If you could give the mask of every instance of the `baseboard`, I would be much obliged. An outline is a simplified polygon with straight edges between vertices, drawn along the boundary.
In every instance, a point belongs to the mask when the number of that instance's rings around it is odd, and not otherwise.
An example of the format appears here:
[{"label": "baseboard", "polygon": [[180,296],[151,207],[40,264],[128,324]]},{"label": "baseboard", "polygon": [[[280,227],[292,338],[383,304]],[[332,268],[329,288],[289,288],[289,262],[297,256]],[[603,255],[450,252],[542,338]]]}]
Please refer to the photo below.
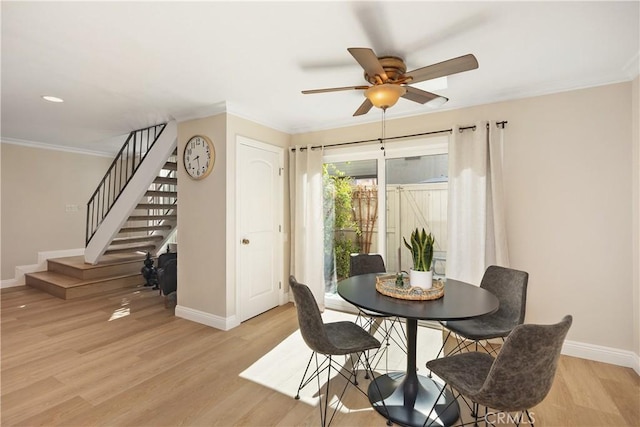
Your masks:
[{"label": "baseboard", "polygon": [[591,344],[566,340],[562,349],[562,354],[575,357],[622,366],[631,368],[640,375],[640,356],[631,351],[624,350]]},{"label": "baseboard", "polygon": [[283,292],[282,296],[281,297],[279,305],[284,305],[293,301],[290,301],[290,297],[289,292]]},{"label": "baseboard", "polygon": [[45,263],[45,269],[46,267],[46,261],[49,259],[66,257],[79,256],[84,255],[85,249],[83,248],[78,248],[74,249],[58,250],[50,251],[38,252],[38,263],[40,264]]},{"label": "baseboard", "polygon": [[22,286],[24,285],[24,282],[20,283],[21,282],[16,279],[7,279],[0,281],[0,289],[9,288],[11,287]]},{"label": "baseboard", "polygon": [[47,270],[47,260],[49,259],[84,255],[84,248],[79,248],[75,249],[71,249],[38,252],[37,256],[38,264],[33,264],[18,266],[15,267],[14,279],[5,279],[0,282],[0,288],[5,288],[25,285],[24,274],[45,271]]},{"label": "baseboard", "polygon": [[175,308],[175,313],[176,317],[184,318],[185,319],[226,331],[240,325],[235,315],[227,318],[222,317],[205,312],[178,305]]}]

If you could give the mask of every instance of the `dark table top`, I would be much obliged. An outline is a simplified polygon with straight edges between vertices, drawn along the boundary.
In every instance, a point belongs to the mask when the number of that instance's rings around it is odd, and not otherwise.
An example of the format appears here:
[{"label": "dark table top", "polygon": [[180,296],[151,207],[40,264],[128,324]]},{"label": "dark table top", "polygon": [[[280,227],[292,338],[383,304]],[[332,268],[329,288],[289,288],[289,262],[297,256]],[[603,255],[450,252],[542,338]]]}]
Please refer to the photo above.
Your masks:
[{"label": "dark table top", "polygon": [[384,314],[419,320],[461,320],[495,312],[499,306],[499,301],[494,295],[482,288],[452,279],[446,279],[444,286],[444,297],[434,300],[420,301],[399,299],[383,295],[376,290],[376,277],[382,273],[373,273],[346,278],[338,283],[338,294],[347,301],[359,307]]}]

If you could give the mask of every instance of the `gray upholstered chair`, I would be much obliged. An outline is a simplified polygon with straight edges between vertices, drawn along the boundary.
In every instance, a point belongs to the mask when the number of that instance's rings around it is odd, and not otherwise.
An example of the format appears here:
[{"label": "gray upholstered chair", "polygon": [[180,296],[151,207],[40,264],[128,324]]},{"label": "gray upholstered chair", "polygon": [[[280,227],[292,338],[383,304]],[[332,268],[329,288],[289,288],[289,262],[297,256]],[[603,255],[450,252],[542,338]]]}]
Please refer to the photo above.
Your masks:
[{"label": "gray upholstered chair", "polygon": [[[362,326],[374,335],[379,331],[381,335],[382,341],[386,343],[386,347],[382,347],[373,357],[372,367],[376,367],[384,354],[389,354],[385,351],[392,341],[407,354],[406,335],[403,325],[403,320],[395,316],[390,316],[360,308],[356,322]],[[384,261],[380,254],[351,253],[350,256],[350,267],[349,276],[353,276],[372,273],[385,273],[386,269]]]},{"label": "gray upholstered chair", "polygon": [[[567,315],[558,323],[550,325],[522,324],[515,327],[505,341],[499,353],[495,358],[485,352],[465,352],[429,361],[426,366],[452,389],[457,400],[462,398],[469,408],[474,419],[471,423],[477,423],[480,417],[478,407],[485,406],[485,421],[491,421],[499,413],[509,413],[511,420],[519,420],[527,425],[534,424],[528,410],[541,402],[547,395],[552,386],[563,342],[572,323],[572,315]],[[432,421],[427,417],[426,427]],[[515,416],[510,414],[515,412],[520,413]],[[487,407],[493,411],[487,412]]]},{"label": "gray upholstered chair", "polygon": [[437,357],[444,352],[448,338],[453,333],[457,340],[456,346],[446,354],[450,355],[467,349],[475,344],[474,350],[478,350],[478,345],[483,346],[485,351],[496,354],[492,346],[488,345],[488,340],[498,338],[504,339],[512,331],[514,327],[524,322],[526,307],[526,298],[528,279],[528,272],[497,266],[490,266],[486,270],[479,287],[486,289],[497,297],[499,301],[499,308],[495,313],[465,320],[441,322],[448,331]]},{"label": "gray upholstered chair", "polygon": [[350,256],[350,271],[349,275],[352,276],[370,273],[383,273],[387,271],[382,256],[379,254],[351,253]]},{"label": "gray upholstered chair", "polygon": [[[290,276],[289,283],[295,300],[300,330],[302,337],[312,353],[304,373],[295,398],[299,399],[300,390],[316,378],[318,379],[318,393],[320,401],[321,422],[323,426],[329,426],[338,408],[335,408],[329,419],[327,419],[329,390],[331,374],[333,368],[347,380],[344,388],[339,396],[341,401],[349,384],[355,385],[357,389],[366,396],[366,392],[359,387],[356,378],[356,371],[360,363],[364,363],[364,367],[373,379],[373,373],[369,362],[368,351],[377,349],[382,345],[379,341],[361,327],[350,321],[343,321],[328,323],[324,323],[316,301],[310,289],[305,285],[297,282],[294,276]],[[323,403],[321,391],[320,375],[327,370],[326,395]],[[339,365],[333,356],[346,356],[344,365]],[[310,366],[315,357],[315,371],[308,376]],[[324,360],[319,364],[318,355],[326,356]],[[350,366],[345,365],[348,360]],[[348,375],[343,372],[347,371]]]}]

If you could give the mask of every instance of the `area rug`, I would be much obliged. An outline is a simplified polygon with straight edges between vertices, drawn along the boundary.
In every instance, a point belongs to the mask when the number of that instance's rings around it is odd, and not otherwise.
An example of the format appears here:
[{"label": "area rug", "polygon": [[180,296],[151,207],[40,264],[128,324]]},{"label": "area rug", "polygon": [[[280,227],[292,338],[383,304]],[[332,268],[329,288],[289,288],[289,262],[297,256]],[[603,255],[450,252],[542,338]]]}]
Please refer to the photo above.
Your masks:
[{"label": "area rug", "polygon": [[[312,352],[307,346],[298,330],[286,338],[268,353],[263,356],[239,375],[241,377],[277,391],[293,398],[296,394],[301,380]],[[435,357],[442,343],[442,335],[440,331],[426,327],[419,327],[417,341],[417,369],[426,375],[425,363]],[[406,355],[402,349],[392,343],[387,348],[388,352],[381,357],[375,368],[376,375],[383,374],[389,371],[406,371]],[[356,398],[360,393],[348,392],[342,404],[341,411],[351,411],[363,409],[371,409],[366,398]],[[312,405],[318,405],[318,383],[314,381],[300,391],[300,400]],[[355,321],[356,315],[330,310],[325,310],[323,317],[324,322],[347,321]],[[337,371],[333,373],[330,385],[332,391],[339,394],[346,382]],[[333,406],[337,405],[338,396],[332,393]],[[360,377],[365,390],[368,382]],[[344,359],[340,358],[338,362],[342,363]]]}]

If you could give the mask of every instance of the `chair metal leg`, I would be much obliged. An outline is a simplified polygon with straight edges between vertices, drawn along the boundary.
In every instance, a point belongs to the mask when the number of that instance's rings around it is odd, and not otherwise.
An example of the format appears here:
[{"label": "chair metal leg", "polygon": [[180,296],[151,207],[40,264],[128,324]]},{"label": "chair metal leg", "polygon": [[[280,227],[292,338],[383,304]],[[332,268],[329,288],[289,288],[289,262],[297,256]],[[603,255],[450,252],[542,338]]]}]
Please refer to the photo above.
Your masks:
[{"label": "chair metal leg", "polygon": [[[435,358],[436,359],[437,359],[441,356],[440,355],[444,353],[445,346],[448,339],[451,334],[451,331],[449,330],[446,336],[443,341],[443,343],[438,352]],[[429,370],[428,375],[429,378],[432,378],[432,374],[431,370]]]},{"label": "chair metal leg", "polygon": [[[427,415],[425,422],[422,427],[428,427],[432,425],[433,421],[430,420],[431,416],[434,411],[436,407],[437,402],[438,402],[444,393],[446,389],[446,384],[445,384],[440,391],[440,392],[434,402],[434,404],[430,411]],[[444,411],[446,411],[455,399],[453,399],[447,406]]]},{"label": "chair metal leg", "polygon": [[326,422],[327,418],[328,401],[330,393],[329,393],[331,374],[331,366],[332,358],[333,357],[329,356],[329,363],[327,376],[325,401],[323,410],[320,377],[318,374],[318,397],[320,400],[321,422],[323,427],[328,427],[333,418],[333,415],[328,425]]},{"label": "chair metal leg", "polygon": [[305,386],[304,381],[312,361],[315,354],[313,351],[310,357],[306,368],[303,375],[295,397],[296,401],[300,399],[299,391]]},{"label": "chair metal leg", "polygon": [[[375,375],[372,368],[368,358],[366,354],[363,354],[363,355],[365,359],[365,367],[370,373],[371,379],[375,385],[379,396],[382,396],[382,393],[377,382],[375,382]],[[387,415],[388,417],[389,412],[386,406],[384,399],[382,399],[383,410]],[[392,424],[391,420],[387,418],[387,423],[386,421],[387,426],[392,426]],[[366,395],[368,394],[366,393],[362,392]]]},{"label": "chair metal leg", "polygon": [[[366,396],[367,392],[360,388],[357,379],[357,370],[361,363],[363,364],[366,372],[375,380],[375,376],[366,353],[356,353],[346,356],[343,364],[337,363],[331,355],[323,355],[313,352],[308,363],[299,386],[295,399],[300,400],[300,391],[316,378],[318,390],[319,406],[322,427],[329,427],[341,405],[346,391],[350,384],[354,385],[356,389]],[[329,399],[331,395],[330,389],[331,377],[335,370],[347,381],[340,395],[336,395],[338,403],[331,414],[329,412]],[[327,371],[325,389],[323,398],[321,377],[324,371]],[[315,358],[315,369],[313,373],[309,373],[311,364]],[[320,363],[317,358],[322,355],[325,359]],[[389,421],[387,425],[391,425]]]},{"label": "chair metal leg", "polygon": [[[377,368],[384,356],[386,363],[386,370],[388,373],[388,351],[393,341],[406,355],[406,334],[402,325],[402,321],[398,318],[388,318],[366,317],[366,314],[359,313],[357,319],[367,319],[366,321],[360,320],[362,327],[373,335],[379,332],[382,337],[381,341],[383,345],[377,350],[371,358],[371,362],[373,369]],[[365,373],[365,379],[369,379],[368,373]],[[399,327],[400,331],[397,329]]]}]

